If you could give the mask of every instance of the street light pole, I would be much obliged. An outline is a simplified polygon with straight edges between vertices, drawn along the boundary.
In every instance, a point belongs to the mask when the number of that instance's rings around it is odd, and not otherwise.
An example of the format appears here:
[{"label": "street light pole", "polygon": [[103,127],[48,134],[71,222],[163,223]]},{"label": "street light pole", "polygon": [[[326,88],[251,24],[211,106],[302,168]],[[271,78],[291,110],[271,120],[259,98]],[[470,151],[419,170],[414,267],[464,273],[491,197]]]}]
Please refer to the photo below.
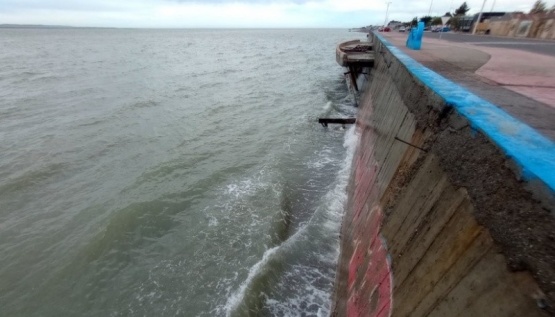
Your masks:
[{"label": "street light pole", "polygon": [[431,16],[431,11],[433,3],[433,0],[431,0],[430,6],[429,9],[428,16]]},{"label": "street light pole", "polygon": [[480,11],[478,17],[478,19],[474,25],[472,34],[474,35],[476,33],[477,27],[480,22],[482,14],[483,11],[487,0],[484,0]]},{"label": "street light pole", "polygon": [[388,14],[389,7],[392,2],[390,1],[388,2],[387,3],[387,7],[386,11],[384,25],[384,29],[387,26]]}]

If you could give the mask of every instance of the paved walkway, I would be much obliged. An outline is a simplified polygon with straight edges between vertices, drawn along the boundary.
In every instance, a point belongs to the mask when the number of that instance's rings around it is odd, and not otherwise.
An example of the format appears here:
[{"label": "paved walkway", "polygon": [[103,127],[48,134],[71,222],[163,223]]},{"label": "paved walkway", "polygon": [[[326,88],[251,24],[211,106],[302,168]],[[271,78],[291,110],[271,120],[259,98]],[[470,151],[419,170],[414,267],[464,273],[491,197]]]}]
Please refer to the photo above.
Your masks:
[{"label": "paved walkway", "polygon": [[465,42],[473,45],[515,49],[552,56],[555,56],[555,41],[553,40],[529,38],[509,37],[504,37],[488,35],[472,35],[468,33],[454,33],[456,32],[441,33],[425,32],[425,37],[428,38],[442,39],[454,42]]},{"label": "paved walkway", "polygon": [[480,46],[467,43],[458,43],[425,37],[420,51],[409,50],[404,46],[408,33],[388,32],[382,34],[392,43],[416,60],[435,71],[467,88],[483,98],[488,100],[502,108],[510,114],[528,124],[550,139],[555,140],[555,57],[514,49]]}]

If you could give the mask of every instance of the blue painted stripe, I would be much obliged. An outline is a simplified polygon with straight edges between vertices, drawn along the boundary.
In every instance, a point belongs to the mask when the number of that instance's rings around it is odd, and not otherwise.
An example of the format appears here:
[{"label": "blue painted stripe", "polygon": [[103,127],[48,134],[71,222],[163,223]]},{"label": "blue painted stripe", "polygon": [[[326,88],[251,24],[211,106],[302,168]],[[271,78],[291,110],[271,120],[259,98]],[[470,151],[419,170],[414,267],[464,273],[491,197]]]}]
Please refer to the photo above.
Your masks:
[{"label": "blue painted stripe", "polygon": [[539,179],[555,193],[555,143],[548,139],[526,124],[516,119],[495,105],[477,96],[466,89],[425,67],[410,57],[379,34],[375,34],[379,39],[406,67],[413,75],[452,106],[461,114],[468,119],[472,127],[486,135],[511,159],[521,168],[523,179],[528,181]]}]

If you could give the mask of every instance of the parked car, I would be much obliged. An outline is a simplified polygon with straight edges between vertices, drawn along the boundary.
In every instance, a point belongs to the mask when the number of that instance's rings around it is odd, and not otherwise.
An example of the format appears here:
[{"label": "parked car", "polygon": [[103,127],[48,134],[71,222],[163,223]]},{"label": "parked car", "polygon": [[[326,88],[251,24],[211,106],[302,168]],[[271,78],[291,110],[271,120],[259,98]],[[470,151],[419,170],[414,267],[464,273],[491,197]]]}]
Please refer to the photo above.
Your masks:
[{"label": "parked car", "polygon": [[450,30],[450,28],[446,26],[444,27],[439,27],[441,26],[432,28],[432,32],[449,32]]},{"label": "parked car", "polygon": [[402,26],[401,26],[398,31],[401,32],[405,32],[406,30],[406,28]]}]

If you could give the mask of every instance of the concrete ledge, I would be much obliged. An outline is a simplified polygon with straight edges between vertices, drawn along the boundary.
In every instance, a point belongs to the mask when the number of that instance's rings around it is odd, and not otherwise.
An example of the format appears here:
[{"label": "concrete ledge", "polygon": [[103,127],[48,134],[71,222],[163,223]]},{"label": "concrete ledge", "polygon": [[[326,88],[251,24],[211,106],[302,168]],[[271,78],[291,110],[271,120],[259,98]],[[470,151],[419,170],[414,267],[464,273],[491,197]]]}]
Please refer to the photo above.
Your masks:
[{"label": "concrete ledge", "polygon": [[374,34],[407,69],[412,74],[435,93],[445,100],[448,106],[452,106],[471,123],[471,127],[483,133],[491,139],[510,159],[514,160],[520,170],[522,178],[527,181],[539,180],[547,186],[551,192],[555,194],[555,144],[524,123],[514,118],[493,104],[475,95],[469,91],[438,74],[420,64],[390,43],[378,33]]}]

